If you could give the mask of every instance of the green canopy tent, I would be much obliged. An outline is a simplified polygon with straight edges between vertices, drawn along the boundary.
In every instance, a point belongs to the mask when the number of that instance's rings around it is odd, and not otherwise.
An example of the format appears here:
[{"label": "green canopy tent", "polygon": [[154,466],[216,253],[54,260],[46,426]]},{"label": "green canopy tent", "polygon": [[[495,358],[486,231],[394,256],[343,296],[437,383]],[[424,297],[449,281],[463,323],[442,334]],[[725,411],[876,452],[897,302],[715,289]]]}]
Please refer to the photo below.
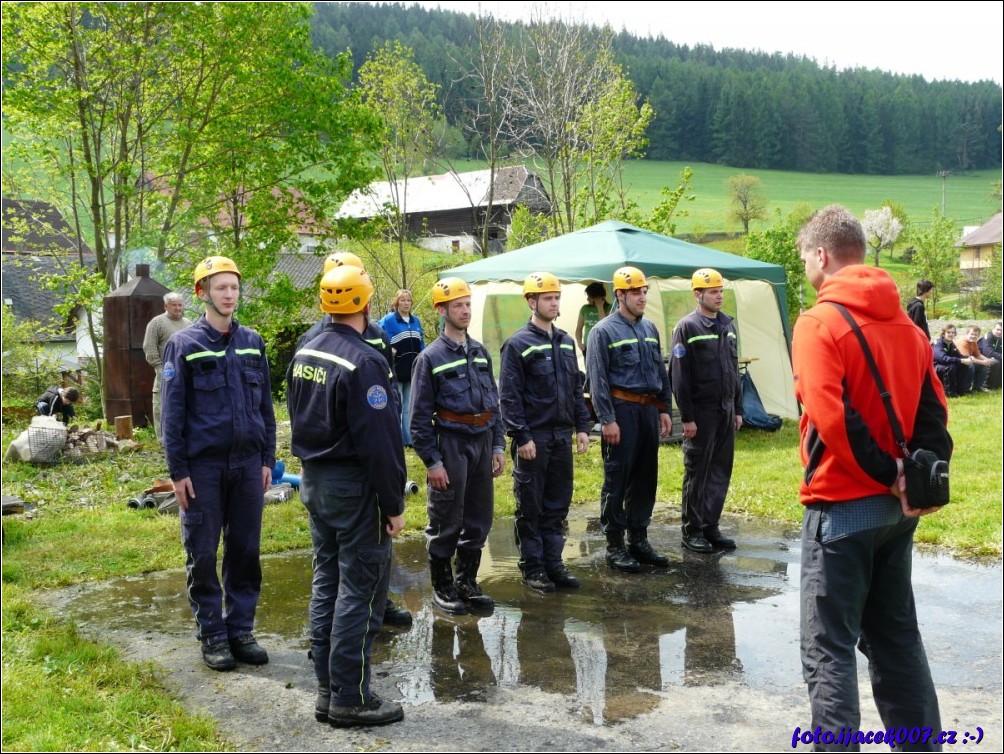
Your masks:
[{"label": "green canopy tent", "polygon": [[675,322],[695,307],[689,281],[694,270],[707,266],[719,270],[726,280],[725,312],[736,319],[741,360],[749,360],[748,367],[767,412],[788,418],[797,418],[798,410],[793,391],[790,355],[790,331],[786,313],[786,277],[782,267],[691,244],[613,220],[520,249],[447,270],[440,277],[459,277],[472,285],[472,336],[482,341],[492,354],[498,354],[504,340],[527,321],[528,310],[522,296],[522,282],[530,272],[549,271],[562,281],[563,310],[556,324],[574,335],[579,309],[585,302],[584,287],[593,280],[606,283],[609,301],[615,301],[610,283],[615,269],[629,264],[644,271],[651,287],[646,314],[658,326],[666,353]]}]

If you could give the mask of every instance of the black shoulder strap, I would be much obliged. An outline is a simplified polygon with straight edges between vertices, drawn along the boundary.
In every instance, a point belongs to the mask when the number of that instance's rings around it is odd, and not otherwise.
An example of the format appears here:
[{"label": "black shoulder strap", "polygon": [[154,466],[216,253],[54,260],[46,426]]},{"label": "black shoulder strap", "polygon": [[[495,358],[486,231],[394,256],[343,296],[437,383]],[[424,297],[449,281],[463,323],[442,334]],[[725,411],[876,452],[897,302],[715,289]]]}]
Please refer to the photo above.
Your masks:
[{"label": "black shoulder strap", "polygon": [[843,305],[832,301],[827,303],[836,308],[847,322],[857,338],[873,376],[885,407],[896,442],[901,448],[905,457],[910,455],[903,433],[902,428],[896,415],[891,402],[891,395],[886,388],[870,348],[860,328],[852,316]]}]

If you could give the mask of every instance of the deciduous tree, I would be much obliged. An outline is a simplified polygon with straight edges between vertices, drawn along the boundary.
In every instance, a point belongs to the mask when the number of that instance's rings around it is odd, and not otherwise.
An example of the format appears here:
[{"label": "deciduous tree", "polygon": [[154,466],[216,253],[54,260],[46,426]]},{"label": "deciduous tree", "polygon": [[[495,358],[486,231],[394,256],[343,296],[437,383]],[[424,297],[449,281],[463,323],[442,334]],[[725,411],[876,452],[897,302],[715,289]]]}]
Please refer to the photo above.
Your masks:
[{"label": "deciduous tree", "polygon": [[400,287],[407,287],[407,267],[405,257],[405,242],[408,236],[408,181],[432,156],[438,109],[436,102],[436,86],[431,84],[415,60],[411,49],[397,41],[390,41],[376,51],[359,70],[359,87],[364,103],[383,125],[378,153],[385,177],[390,187],[391,200],[385,208],[387,226],[397,240],[400,268]]},{"label": "deciduous tree", "polygon": [[666,235],[674,235],[676,231],[676,219],[687,216],[688,210],[680,207],[681,202],[691,203],[697,198],[691,191],[691,183],[693,176],[693,171],[689,166],[681,171],[679,184],[674,188],[665,185],[660,191],[661,199],[648,216],[639,222],[639,226]]},{"label": "deciduous tree", "polygon": [[901,233],[903,226],[899,219],[894,215],[892,207],[887,205],[875,210],[866,210],[862,222],[862,226],[865,232],[867,242],[874,255],[874,262],[876,267],[880,267],[880,254],[882,250],[892,247]]},{"label": "deciduous tree", "polygon": [[[492,219],[495,213],[495,178],[509,147],[505,138],[510,131],[507,80],[512,65],[511,56],[512,48],[506,36],[503,25],[492,16],[480,14],[477,19],[469,57],[464,61],[455,61],[461,72],[458,84],[462,101],[466,103],[463,125],[468,136],[486,162],[489,173],[488,190],[484,198],[483,219],[479,221],[479,207],[475,206],[483,197],[469,197],[475,221],[474,225],[479,231],[479,243],[482,256],[488,255]],[[449,168],[454,174],[458,172],[451,163]]]},{"label": "deciduous tree", "polygon": [[955,237],[954,223],[935,209],[931,221],[923,226],[916,226],[910,229],[909,234],[910,240],[914,247],[910,268],[913,278],[930,280],[935,286],[932,298],[932,309],[936,309],[939,294],[957,289],[961,277],[958,252],[954,245]]},{"label": "deciduous tree", "polygon": [[[609,69],[610,78],[601,84],[595,97],[584,104],[578,125],[582,147],[582,197],[578,204],[579,226],[587,226],[612,218],[629,219],[637,206],[629,197],[629,187],[624,184],[622,167],[624,160],[642,157],[648,144],[646,132],[654,116],[653,108],[647,103],[638,104],[639,96],[632,82],[624,75],[622,67],[611,59],[602,64]],[[605,50],[600,55],[612,55],[611,51]]]},{"label": "deciduous tree", "polygon": [[750,232],[746,240],[746,257],[780,265],[785,268],[787,283],[787,307],[789,324],[793,324],[803,307],[802,291],[805,280],[804,266],[801,260],[797,242],[798,232],[807,219],[811,216],[812,210],[807,206],[799,206],[784,218],[777,209],[775,221],[767,230]]},{"label": "deciduous tree", "polygon": [[762,181],[757,177],[745,174],[740,174],[729,178],[726,182],[730,203],[729,219],[742,224],[744,233],[748,235],[750,222],[754,220],[762,220],[767,218],[767,201],[763,193]]},{"label": "deciduous tree", "polygon": [[589,103],[598,101],[604,88],[616,75],[612,69],[611,34],[609,29],[599,32],[591,28],[562,21],[536,19],[528,23],[513,55],[513,64],[507,79],[506,101],[509,112],[509,140],[526,155],[538,161],[542,180],[555,208],[551,216],[552,230],[554,235],[575,230],[580,196],[579,181],[587,146],[581,122]]},{"label": "deciduous tree", "polygon": [[[4,115],[13,138],[11,169],[4,168],[4,191],[46,200],[58,207],[95,252],[98,272],[109,287],[121,282],[133,251],[151,247],[168,269],[189,274],[197,258],[211,251],[235,256],[250,283],[272,273],[277,253],[295,241],[299,227],[327,216],[334,205],[373,175],[366,158],[376,126],[346,87],[352,64],[345,54],[332,61],[311,47],[308,24],[309,6],[297,3],[41,3],[3,5]],[[298,302],[286,295],[283,304],[288,313],[308,299],[297,291]],[[278,317],[263,317],[265,324],[278,324]]]}]

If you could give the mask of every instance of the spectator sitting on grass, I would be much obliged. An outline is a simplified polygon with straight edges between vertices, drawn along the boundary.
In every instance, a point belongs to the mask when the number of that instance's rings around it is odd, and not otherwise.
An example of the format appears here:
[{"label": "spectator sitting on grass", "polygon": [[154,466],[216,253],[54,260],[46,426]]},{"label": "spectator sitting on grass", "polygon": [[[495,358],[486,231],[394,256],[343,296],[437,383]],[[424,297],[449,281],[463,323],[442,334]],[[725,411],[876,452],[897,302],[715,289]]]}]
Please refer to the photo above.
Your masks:
[{"label": "spectator sitting on grass", "polygon": [[989,333],[979,340],[980,352],[994,363],[990,367],[986,388],[993,390],[1002,388],[1002,322],[997,322]]},{"label": "spectator sitting on grass", "polygon": [[961,386],[960,393],[964,394],[970,392],[985,392],[987,379],[994,362],[981,353],[979,345],[980,327],[973,325],[967,328],[964,337],[957,342],[957,346],[962,357],[970,359],[970,363],[962,373],[964,382]]},{"label": "spectator sitting on grass", "polygon": [[957,397],[961,394],[960,387],[965,384],[964,370],[972,363],[970,359],[962,357],[955,342],[957,331],[955,324],[945,324],[938,338],[933,341],[933,356],[937,374],[941,380],[947,397]]}]

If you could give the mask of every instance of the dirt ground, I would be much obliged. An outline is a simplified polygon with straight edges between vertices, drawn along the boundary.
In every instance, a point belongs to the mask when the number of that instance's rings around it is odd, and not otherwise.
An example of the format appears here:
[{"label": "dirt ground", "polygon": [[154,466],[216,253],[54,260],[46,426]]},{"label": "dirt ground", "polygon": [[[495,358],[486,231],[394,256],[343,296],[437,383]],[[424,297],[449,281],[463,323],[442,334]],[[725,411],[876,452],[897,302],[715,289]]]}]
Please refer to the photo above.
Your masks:
[{"label": "dirt ground", "polygon": [[[651,694],[653,710],[608,727],[585,724],[573,698],[532,688],[497,688],[482,702],[431,702],[406,708],[404,722],[382,728],[337,730],[313,720],[313,685],[301,648],[270,645],[271,663],[258,669],[242,666],[235,672],[220,675],[201,666],[192,641],[120,636],[131,660],[152,659],[164,670],[164,678],[190,710],[211,714],[238,750],[257,751],[791,751],[793,729],[807,727],[808,705],[801,685],[784,694],[764,694],[735,683],[706,687],[673,688]],[[958,741],[978,724],[985,731],[982,743],[946,747],[946,751],[969,750],[1000,751],[1004,740],[1001,736],[1001,694],[999,689],[939,689],[944,727],[958,729]],[[866,682],[862,684],[862,730],[881,728]],[[390,699],[396,696],[394,686],[378,680],[375,688]],[[877,751],[885,747],[867,744],[863,749]]]},{"label": "dirt ground", "polygon": [[[602,565],[602,544],[588,520],[572,521],[569,539],[578,555],[570,564],[585,583],[580,593],[555,599],[529,595],[515,580],[510,527],[500,526],[489,542],[492,560],[482,565],[483,582],[500,605],[491,619],[443,619],[430,609],[420,540],[395,546],[394,588],[417,617],[410,630],[391,629],[380,637],[373,686],[383,696],[405,702],[405,721],[381,728],[337,730],[313,720],[314,683],[303,631],[309,584],[309,553],[267,560],[258,635],[272,658],[268,665],[215,674],[201,663],[187,607],[179,592],[184,574],[174,573],[52,593],[51,607],[74,618],[84,632],[121,648],[127,660],[155,662],[166,684],[191,711],[212,715],[237,750],[253,751],[791,751],[794,729],[809,726],[808,701],[798,668],[798,551],[792,533],[737,519],[728,529],[740,539],[740,550],[713,563],[680,551],[678,529],[661,523],[649,533],[674,561],[664,574],[615,575]],[[922,629],[939,695],[943,728],[957,731],[957,744],[945,751],[1002,751],[1001,622],[1001,567],[964,564],[943,555],[917,554],[913,575]],[[601,667],[583,667],[582,657],[568,656],[574,626],[599,625]],[[863,730],[881,729],[862,657],[858,659]],[[464,659],[473,640],[484,660]],[[702,574],[714,574],[713,586],[701,583]],[[962,739],[977,736],[977,725],[984,733],[979,743]],[[725,601],[708,600],[708,595],[727,594]],[[862,750],[888,749],[875,743]]]}]

